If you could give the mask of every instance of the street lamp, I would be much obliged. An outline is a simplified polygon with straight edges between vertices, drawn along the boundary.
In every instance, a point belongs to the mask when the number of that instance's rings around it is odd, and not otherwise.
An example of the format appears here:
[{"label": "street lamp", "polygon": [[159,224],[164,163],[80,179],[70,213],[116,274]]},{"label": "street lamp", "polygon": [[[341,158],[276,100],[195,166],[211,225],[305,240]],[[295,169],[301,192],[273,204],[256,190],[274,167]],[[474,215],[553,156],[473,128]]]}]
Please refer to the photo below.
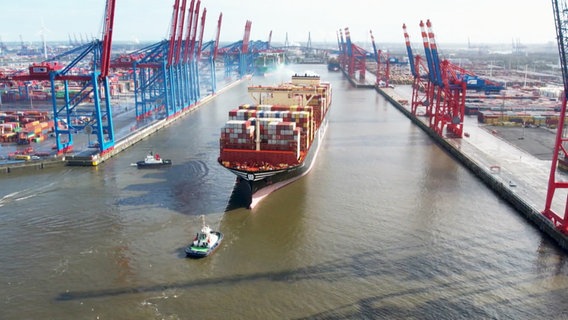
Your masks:
[{"label": "street lamp", "polygon": [[30,105],[31,109],[33,109],[33,96],[32,92],[29,93]]},{"label": "street lamp", "polygon": [[33,108],[33,104],[32,93],[32,89],[31,91],[32,86],[29,82],[26,86],[28,98],[30,99],[30,106],[32,110]]}]

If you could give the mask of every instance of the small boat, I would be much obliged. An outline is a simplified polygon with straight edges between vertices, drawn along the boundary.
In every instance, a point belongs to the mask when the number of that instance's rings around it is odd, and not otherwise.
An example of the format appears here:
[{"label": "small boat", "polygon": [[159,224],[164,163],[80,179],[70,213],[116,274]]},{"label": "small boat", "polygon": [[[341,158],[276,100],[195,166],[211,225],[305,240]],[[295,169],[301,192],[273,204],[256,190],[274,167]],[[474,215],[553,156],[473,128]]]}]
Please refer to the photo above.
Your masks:
[{"label": "small boat", "polygon": [[209,226],[205,224],[204,218],[202,215],[203,223],[202,228],[196,235],[194,239],[190,245],[185,248],[185,250],[187,257],[198,258],[206,257],[212,253],[218,248],[221,243],[223,239],[223,234],[218,231],[213,231]]},{"label": "small boat", "polygon": [[161,158],[159,154],[154,154],[151,152],[147,154],[145,159],[140,161],[136,162],[136,166],[139,168],[154,168],[163,166],[167,166],[172,164],[172,160],[166,159]]}]

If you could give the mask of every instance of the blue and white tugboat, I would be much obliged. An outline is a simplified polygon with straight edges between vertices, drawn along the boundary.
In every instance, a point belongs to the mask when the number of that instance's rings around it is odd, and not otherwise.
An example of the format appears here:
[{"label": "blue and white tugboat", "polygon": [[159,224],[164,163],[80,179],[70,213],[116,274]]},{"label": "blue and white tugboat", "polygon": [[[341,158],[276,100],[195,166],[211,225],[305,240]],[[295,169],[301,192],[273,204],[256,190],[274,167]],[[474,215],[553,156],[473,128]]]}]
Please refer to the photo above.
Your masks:
[{"label": "blue and white tugboat", "polygon": [[143,160],[136,162],[136,166],[139,168],[155,168],[164,166],[168,166],[172,164],[172,161],[169,159],[165,159],[161,158],[159,154],[153,154],[153,152],[149,152],[146,156],[147,157]]},{"label": "blue and white tugboat", "polygon": [[204,216],[202,216],[203,223],[200,231],[196,235],[192,242],[185,250],[187,257],[196,258],[200,258],[205,257],[211,254],[218,248],[221,243],[223,239],[223,234],[218,231],[213,231],[209,226],[205,224]]}]

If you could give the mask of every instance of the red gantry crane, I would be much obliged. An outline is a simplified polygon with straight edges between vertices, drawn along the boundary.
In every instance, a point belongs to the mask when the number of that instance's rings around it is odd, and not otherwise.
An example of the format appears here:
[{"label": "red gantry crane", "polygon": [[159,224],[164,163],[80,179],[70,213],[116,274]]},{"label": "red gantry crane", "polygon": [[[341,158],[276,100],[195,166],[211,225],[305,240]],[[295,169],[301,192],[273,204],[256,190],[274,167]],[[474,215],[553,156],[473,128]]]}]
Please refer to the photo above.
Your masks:
[{"label": "red gantry crane", "polygon": [[[552,0],[552,4],[556,30],[560,62],[564,88],[562,103],[560,112],[554,149],[548,185],[548,189],[545,203],[545,207],[542,213],[545,216],[564,234],[568,234],[568,197],[566,197],[566,189],[568,189],[568,182],[560,180],[556,174],[557,166],[568,159],[568,155],[565,144],[568,140],[565,134],[565,124],[568,86],[568,59],[567,54],[568,50],[567,46],[568,42],[568,32],[566,28],[568,21],[568,7],[566,1],[562,0]],[[555,195],[562,190],[566,199],[564,209],[564,213],[561,215],[553,210],[552,203]]]},{"label": "red gantry crane", "polygon": [[383,52],[381,49],[377,50],[374,37],[371,29],[370,31],[369,30],[374,53],[375,60],[377,64],[376,81],[375,85],[381,87],[388,87],[390,83],[390,65],[389,56],[388,52]]},{"label": "red gantry crane", "polygon": [[352,79],[358,78],[356,76],[357,71],[359,74],[358,81],[364,81],[366,73],[366,60],[367,52],[362,48],[352,43],[349,28],[347,27],[343,30],[345,30],[345,36],[346,44],[344,47],[345,51],[341,53],[343,57],[340,61],[345,64],[342,65],[343,70],[347,72],[348,76]]},{"label": "red gantry crane", "polygon": [[432,115],[434,91],[434,84],[430,77],[429,68],[423,56],[419,55],[413,55],[412,46],[411,48],[410,38],[407,31],[406,24],[403,24],[403,28],[405,40],[411,73],[413,77],[413,83],[412,87],[413,89],[411,105],[411,112],[414,116],[423,115],[428,116]]},{"label": "red gantry crane", "polygon": [[229,79],[235,71],[238,73],[238,77],[242,78],[246,75],[252,73],[253,66],[249,52],[250,37],[252,21],[246,20],[243,38],[244,39],[218,49],[218,53],[222,54],[225,68],[225,77]]},{"label": "red gantry crane", "polygon": [[[422,105],[426,106],[426,112],[429,119],[429,127],[440,136],[446,135],[453,137],[462,138],[465,112],[465,102],[467,90],[484,91],[488,94],[500,92],[504,87],[497,83],[479,78],[475,75],[445,59],[440,61],[431,22],[427,20],[426,24],[421,20],[420,25],[426,59],[428,64],[428,82],[419,70],[419,66],[415,60],[413,72],[414,83],[412,107],[414,115],[418,106]],[[405,26],[403,26],[410,60],[413,59]],[[424,94],[419,94],[420,90],[424,90]]]}]

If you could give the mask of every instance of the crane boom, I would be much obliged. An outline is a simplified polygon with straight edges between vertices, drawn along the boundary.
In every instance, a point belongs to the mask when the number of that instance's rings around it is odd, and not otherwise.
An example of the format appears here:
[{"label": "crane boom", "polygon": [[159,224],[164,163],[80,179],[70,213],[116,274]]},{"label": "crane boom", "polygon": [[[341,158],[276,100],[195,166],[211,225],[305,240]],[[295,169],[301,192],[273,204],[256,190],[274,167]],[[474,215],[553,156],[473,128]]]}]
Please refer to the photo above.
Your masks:
[{"label": "crane boom", "polygon": [[203,36],[205,26],[206,16],[207,11],[205,7],[201,16],[201,21],[199,34],[199,38],[197,52],[197,59],[199,60],[201,57],[202,48]]},{"label": "crane boom", "polygon": [[218,53],[218,49],[220,34],[222,22],[222,13],[220,13],[218,20],[217,28],[214,46],[213,59],[214,61],[217,57]]},{"label": "crane boom", "polygon": [[114,16],[116,0],[107,0],[106,8],[105,13],[105,23],[104,28],[102,48],[101,61],[101,72],[100,77],[103,78],[107,76],[109,71],[110,66],[110,62],[112,41],[112,37],[114,20]]},{"label": "crane boom", "polygon": [[172,64],[173,60],[173,55],[175,46],[177,25],[178,21],[179,13],[179,0],[175,0],[174,6],[173,7],[172,18],[172,22],[170,32],[169,48],[168,51],[167,64],[168,66]]},{"label": "crane boom", "polygon": [[176,41],[177,41],[175,48],[175,54],[173,60],[175,64],[181,63],[180,62],[180,57],[182,46],[182,42],[184,29],[185,17],[185,13],[187,0],[182,0],[181,9],[180,9],[178,14],[179,14],[178,20],[179,20],[178,26],[178,30],[176,35],[177,37]]},{"label": "crane boom", "polygon": [[252,21],[248,20],[247,20],[245,24],[245,30],[243,38],[242,48],[241,52],[244,53],[248,53],[250,37],[251,27]]},{"label": "crane boom", "polygon": [[407,31],[406,24],[403,24],[403,29],[406,47],[409,60],[409,62],[411,73],[414,77],[418,76],[414,63],[414,58],[412,50],[409,36]]},{"label": "crane boom", "polygon": [[190,59],[194,59],[195,52],[195,48],[197,32],[198,21],[199,17],[199,13],[201,1],[199,0],[198,0],[194,9],[194,11],[192,21],[191,33],[190,48],[189,55]]},{"label": "crane boom", "polygon": [[191,49],[190,47],[192,27],[193,23],[193,15],[195,4],[195,0],[191,0],[190,7],[187,14],[187,25],[186,29],[184,45],[183,57],[182,59],[185,64],[189,61],[189,53]]}]

